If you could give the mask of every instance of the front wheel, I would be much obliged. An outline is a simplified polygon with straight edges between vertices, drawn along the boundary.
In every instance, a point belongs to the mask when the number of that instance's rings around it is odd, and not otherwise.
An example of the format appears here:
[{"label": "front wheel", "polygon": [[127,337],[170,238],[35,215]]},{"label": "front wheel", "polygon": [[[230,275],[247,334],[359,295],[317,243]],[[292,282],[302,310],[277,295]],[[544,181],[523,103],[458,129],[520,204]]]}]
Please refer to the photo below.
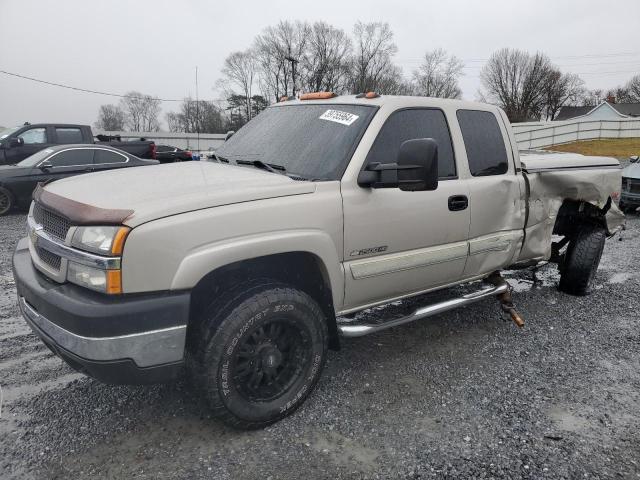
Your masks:
[{"label": "front wheel", "polygon": [[0,187],[0,216],[7,214],[12,208],[14,202],[14,198],[11,192],[4,187]]},{"label": "front wheel", "polygon": [[606,233],[603,228],[595,225],[585,224],[578,231],[575,237],[570,242],[561,265],[561,277],[559,287],[560,290],[573,295],[586,295],[588,294],[600,261],[606,238]]},{"label": "front wheel", "polygon": [[216,311],[208,311],[205,315],[200,344],[194,355],[197,374],[191,376],[200,383],[215,414],[228,424],[240,428],[261,428],[290,414],[301,405],[316,385],[325,362],[328,340],[326,319],[317,303],[305,293],[281,284],[268,283],[257,287],[246,289],[228,304]]}]

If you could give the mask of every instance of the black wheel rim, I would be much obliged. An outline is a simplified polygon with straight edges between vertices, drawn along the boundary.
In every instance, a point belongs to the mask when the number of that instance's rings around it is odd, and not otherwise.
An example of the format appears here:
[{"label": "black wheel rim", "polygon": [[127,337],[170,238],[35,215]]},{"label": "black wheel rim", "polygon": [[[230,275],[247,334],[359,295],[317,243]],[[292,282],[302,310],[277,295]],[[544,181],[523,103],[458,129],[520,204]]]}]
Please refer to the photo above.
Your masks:
[{"label": "black wheel rim", "polygon": [[3,192],[0,192],[0,214],[4,214],[5,213],[9,210],[10,204],[9,198],[7,194]]},{"label": "black wheel rim", "polygon": [[287,392],[304,374],[310,358],[310,337],[308,332],[292,321],[284,319],[277,319],[261,325],[246,333],[240,341],[234,353],[231,368],[231,376],[238,392],[246,399],[253,402],[265,402],[274,400]]}]

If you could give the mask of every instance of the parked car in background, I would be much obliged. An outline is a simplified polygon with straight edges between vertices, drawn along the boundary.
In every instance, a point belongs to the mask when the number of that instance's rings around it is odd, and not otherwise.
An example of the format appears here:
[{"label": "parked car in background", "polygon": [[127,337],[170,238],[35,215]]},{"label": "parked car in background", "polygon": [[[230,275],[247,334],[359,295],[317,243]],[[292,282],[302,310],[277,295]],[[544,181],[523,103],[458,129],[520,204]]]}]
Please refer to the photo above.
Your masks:
[{"label": "parked car in background", "polygon": [[143,139],[128,141],[121,141],[120,137],[99,136],[96,142],[90,126],[71,124],[27,124],[18,127],[8,128],[0,131],[0,165],[7,164],[15,164],[36,153],[43,149],[57,145],[84,144],[106,145],[117,148],[143,159],[155,159],[155,142]]},{"label": "parked car in background", "polygon": [[165,145],[156,145],[156,159],[162,163],[166,163],[186,161],[190,161],[193,159],[192,152],[188,150],[183,150],[179,148],[173,146]]},{"label": "parked car in background", "polygon": [[624,169],[622,173],[622,187],[621,196],[619,204],[621,210],[625,212],[635,211],[640,205],[640,164],[639,157],[636,155],[630,157],[631,164]]},{"label": "parked car in background", "polygon": [[39,182],[45,183],[62,178],[90,172],[95,172],[119,168],[152,165],[158,164],[158,161],[141,159],[121,150],[104,145],[65,145],[43,149],[16,165],[10,165],[0,166],[0,215],[6,214],[14,207],[27,207],[32,199],[32,193]]}]

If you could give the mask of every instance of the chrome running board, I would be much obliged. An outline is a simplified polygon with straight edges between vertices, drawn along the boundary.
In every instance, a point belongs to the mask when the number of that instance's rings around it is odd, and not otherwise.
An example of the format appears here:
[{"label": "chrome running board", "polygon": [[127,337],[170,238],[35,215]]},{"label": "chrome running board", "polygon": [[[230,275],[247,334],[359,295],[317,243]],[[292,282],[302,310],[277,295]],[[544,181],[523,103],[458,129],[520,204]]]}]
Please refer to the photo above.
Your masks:
[{"label": "chrome running board", "polygon": [[497,284],[459,297],[419,308],[409,315],[378,324],[355,323],[351,324],[347,323],[338,323],[338,330],[341,335],[345,337],[358,337],[377,332],[393,327],[409,323],[418,320],[436,315],[453,309],[469,305],[488,297],[503,294],[509,291],[509,286],[504,280]]}]

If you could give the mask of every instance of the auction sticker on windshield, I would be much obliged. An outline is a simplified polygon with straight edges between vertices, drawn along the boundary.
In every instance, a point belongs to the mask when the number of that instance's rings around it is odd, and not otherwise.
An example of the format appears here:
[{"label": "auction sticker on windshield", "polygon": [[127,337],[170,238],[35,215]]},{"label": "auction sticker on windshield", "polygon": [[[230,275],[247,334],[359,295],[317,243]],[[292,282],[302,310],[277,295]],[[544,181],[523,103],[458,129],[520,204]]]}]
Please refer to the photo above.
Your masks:
[{"label": "auction sticker on windshield", "polygon": [[351,113],[337,110],[332,110],[330,109],[323,113],[319,118],[320,119],[334,122],[349,126],[355,122],[360,116],[352,114]]}]

